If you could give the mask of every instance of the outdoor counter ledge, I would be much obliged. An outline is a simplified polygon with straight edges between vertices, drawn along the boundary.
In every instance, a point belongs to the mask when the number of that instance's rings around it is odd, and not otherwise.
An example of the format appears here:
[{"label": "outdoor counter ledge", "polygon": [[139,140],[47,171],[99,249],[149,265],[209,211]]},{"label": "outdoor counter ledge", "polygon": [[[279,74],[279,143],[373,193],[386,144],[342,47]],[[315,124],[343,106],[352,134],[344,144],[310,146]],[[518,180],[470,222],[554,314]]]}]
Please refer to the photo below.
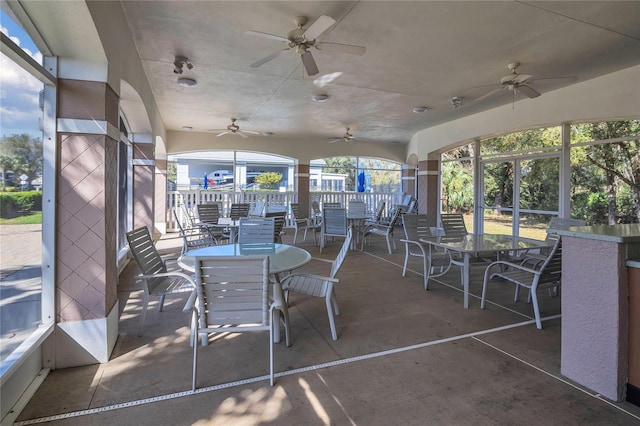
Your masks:
[{"label": "outdoor counter ledge", "polygon": [[626,266],[632,268],[636,268],[640,269],[640,258],[638,259],[631,259],[626,262]]},{"label": "outdoor counter ledge", "polygon": [[554,229],[562,238],[562,277],[561,308],[562,312],[561,353],[561,374],[614,401],[624,401],[627,395],[627,380],[629,356],[629,317],[630,313],[629,294],[629,261],[640,265],[640,224],[621,224],[571,227]]},{"label": "outdoor counter ledge", "polygon": [[615,243],[629,243],[640,242],[640,224],[622,224],[618,225],[605,225],[583,226],[553,229],[553,232],[557,232],[560,236],[568,236],[593,240],[605,241]]}]

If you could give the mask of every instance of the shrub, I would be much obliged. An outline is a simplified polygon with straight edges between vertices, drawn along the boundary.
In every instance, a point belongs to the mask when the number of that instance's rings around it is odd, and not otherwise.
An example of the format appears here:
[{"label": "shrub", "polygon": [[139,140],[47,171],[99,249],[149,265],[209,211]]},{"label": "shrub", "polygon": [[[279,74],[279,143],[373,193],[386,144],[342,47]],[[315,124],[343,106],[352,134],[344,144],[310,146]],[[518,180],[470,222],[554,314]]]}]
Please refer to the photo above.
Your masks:
[{"label": "shrub", "polygon": [[42,191],[26,191],[24,192],[10,192],[0,193],[0,217],[8,218],[17,216],[19,212],[38,211],[42,210]]}]

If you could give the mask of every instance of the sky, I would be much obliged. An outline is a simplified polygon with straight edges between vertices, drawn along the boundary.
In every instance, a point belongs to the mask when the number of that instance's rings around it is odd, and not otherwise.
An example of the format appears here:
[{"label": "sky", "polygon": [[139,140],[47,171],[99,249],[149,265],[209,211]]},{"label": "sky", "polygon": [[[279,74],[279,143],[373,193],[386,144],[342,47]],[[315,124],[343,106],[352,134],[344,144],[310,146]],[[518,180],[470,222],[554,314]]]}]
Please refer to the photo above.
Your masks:
[{"label": "sky", "polygon": [[[39,93],[43,88],[43,84],[38,80],[23,70],[3,54],[0,54],[0,136],[27,133],[36,137],[42,137],[39,128],[39,119],[42,115],[39,105]],[[37,62],[42,64],[42,55],[30,38],[4,11],[0,11],[0,17],[1,31],[17,44]]]}]

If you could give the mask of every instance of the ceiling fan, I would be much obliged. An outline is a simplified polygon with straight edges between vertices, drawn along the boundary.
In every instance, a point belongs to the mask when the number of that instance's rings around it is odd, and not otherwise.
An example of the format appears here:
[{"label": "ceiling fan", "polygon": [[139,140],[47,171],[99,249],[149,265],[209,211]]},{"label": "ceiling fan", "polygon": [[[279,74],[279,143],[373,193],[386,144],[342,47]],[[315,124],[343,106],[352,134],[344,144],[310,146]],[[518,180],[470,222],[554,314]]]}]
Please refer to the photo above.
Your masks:
[{"label": "ceiling fan", "polygon": [[308,18],[304,16],[299,16],[295,18],[297,28],[289,32],[286,37],[277,35],[254,31],[246,31],[246,34],[281,41],[287,43],[287,47],[264,58],[252,64],[251,67],[256,68],[274,59],[285,52],[292,50],[301,56],[302,63],[307,74],[311,76],[318,74],[319,72],[317,65],[311,53],[308,49],[312,47],[322,51],[361,55],[365,53],[366,47],[360,46],[334,43],[316,42],[316,39],[331,27],[336,21],[332,18],[323,14],[312,24],[307,29],[303,29],[304,25],[308,22]]},{"label": "ceiling fan", "polygon": [[[226,135],[237,135],[247,139],[251,135],[261,135],[261,133],[253,131],[243,130],[236,124],[236,118],[231,118],[231,124],[225,129],[220,133],[215,136],[220,137]],[[212,130],[215,131],[217,130]]]},{"label": "ceiling fan", "polygon": [[352,134],[350,133],[350,129],[348,126],[345,133],[341,137],[335,138],[330,139],[329,143],[333,143],[343,141],[349,143],[353,143],[356,139],[356,137]]},{"label": "ceiling fan", "polygon": [[531,75],[517,73],[516,69],[520,64],[517,62],[508,63],[508,69],[511,70],[511,74],[505,76],[500,79],[500,83],[493,85],[495,88],[489,92],[475,99],[474,102],[478,102],[490,97],[503,90],[507,90],[513,93],[514,101],[516,95],[520,93],[530,98],[536,98],[542,94],[535,89],[530,84],[535,81],[548,80],[557,80],[566,79],[577,80],[577,77],[562,77],[540,78],[535,78]]}]

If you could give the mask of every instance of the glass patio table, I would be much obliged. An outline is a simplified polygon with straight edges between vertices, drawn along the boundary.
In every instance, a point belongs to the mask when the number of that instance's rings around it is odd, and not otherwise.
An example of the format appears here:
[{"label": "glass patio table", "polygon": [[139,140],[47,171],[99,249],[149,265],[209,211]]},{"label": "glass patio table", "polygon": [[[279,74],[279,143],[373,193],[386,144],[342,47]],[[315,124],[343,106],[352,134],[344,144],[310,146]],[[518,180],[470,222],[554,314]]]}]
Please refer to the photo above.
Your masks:
[{"label": "glass patio table", "polygon": [[477,256],[498,254],[504,252],[516,252],[551,247],[550,243],[544,241],[508,235],[498,234],[468,234],[464,236],[450,237],[443,236],[428,238],[420,238],[421,242],[445,249],[450,252],[459,253],[462,258],[462,262],[457,263],[462,269],[463,286],[464,296],[464,308],[468,310],[469,302],[469,288],[470,266],[470,259]]}]

